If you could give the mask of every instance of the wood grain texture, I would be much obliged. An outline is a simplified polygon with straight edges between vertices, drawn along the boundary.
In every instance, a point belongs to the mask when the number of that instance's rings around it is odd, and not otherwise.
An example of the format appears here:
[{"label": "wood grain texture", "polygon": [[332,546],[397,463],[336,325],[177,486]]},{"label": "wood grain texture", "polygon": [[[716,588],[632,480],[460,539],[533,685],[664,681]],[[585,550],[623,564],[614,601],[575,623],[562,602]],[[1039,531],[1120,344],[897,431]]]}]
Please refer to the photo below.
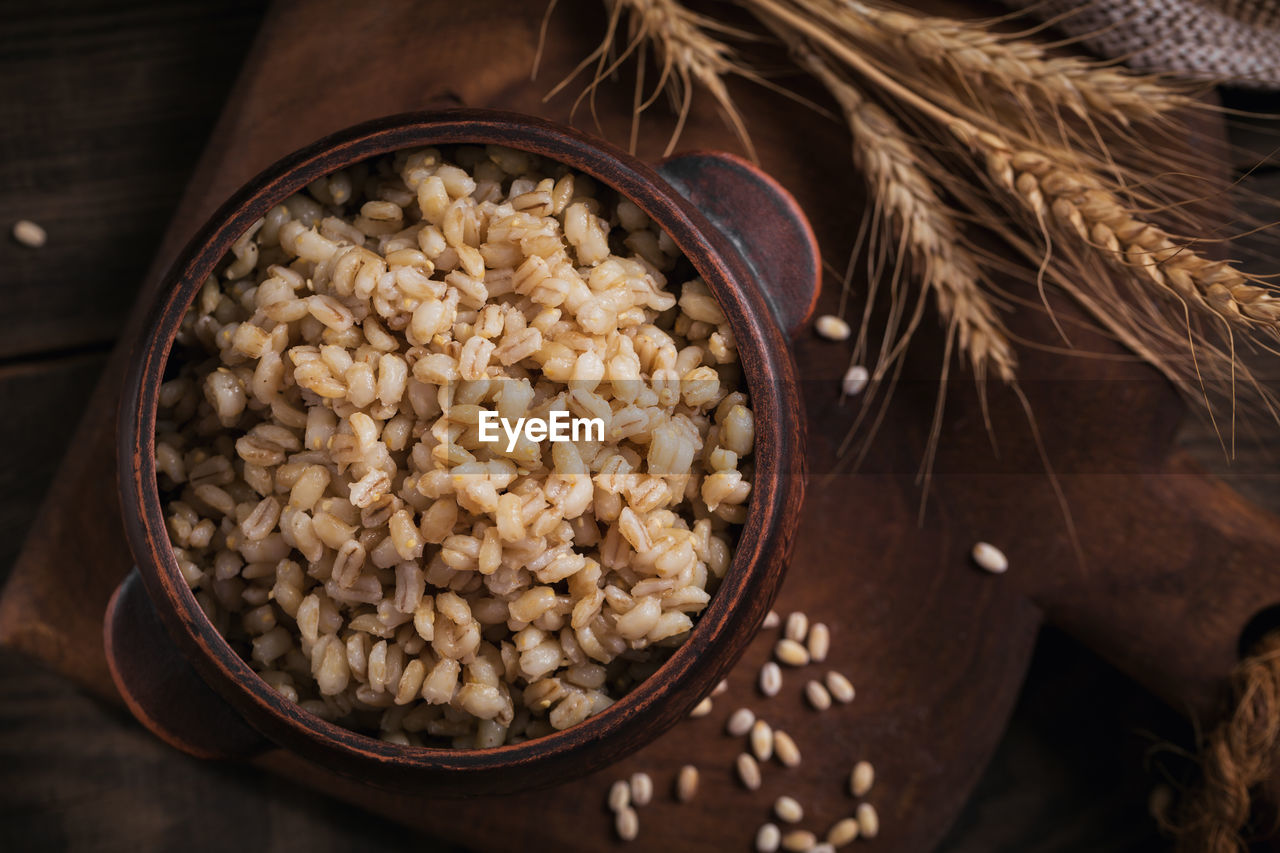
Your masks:
[{"label": "wood grain texture", "polygon": [[0,791],[3,795],[0,830],[6,849],[28,851],[182,851],[220,853],[234,849],[358,853],[414,848],[422,853],[454,853],[458,848],[425,838],[352,810],[326,796],[245,767],[199,761],[176,752],[139,727],[123,710],[103,706],[59,675],[5,648],[0,653]]},{"label": "wood grain texture", "polygon": [[[0,53],[0,185],[13,190],[0,195],[0,267],[3,271],[5,335],[0,338],[0,358],[110,343],[116,338],[164,227],[164,217],[181,193],[189,162],[205,147],[213,111],[241,63],[261,0],[233,0],[219,7],[222,13],[202,21],[207,8],[199,2],[60,2],[6,5]],[[46,227],[50,251],[35,252],[9,239],[10,223],[23,217]],[[199,21],[204,42],[197,50],[179,36]],[[137,138],[163,135],[164,145],[139,147]],[[172,78],[187,81],[181,88],[167,84]],[[86,286],[90,280],[110,286]]]},{"label": "wood grain texture", "polygon": [[[864,517],[869,539],[876,543],[882,556],[863,569],[868,575],[867,588],[848,602],[847,627],[837,635],[854,638],[850,642],[856,642],[853,661],[864,676],[872,670],[861,667],[873,667],[876,673],[883,667],[888,670],[901,662],[902,650],[899,646],[899,624],[908,626],[902,631],[909,638],[900,645],[920,645],[932,653],[940,643],[938,636],[944,637],[943,643],[963,645],[971,643],[973,639],[961,630],[948,631],[946,625],[940,625],[930,644],[926,642],[928,630],[920,624],[928,622],[928,605],[935,600],[935,596],[953,596],[957,583],[965,592],[959,599],[966,604],[972,592],[967,586],[974,583],[984,583],[990,579],[979,578],[958,569],[963,553],[967,548],[967,531],[958,525],[955,533],[941,544],[940,556],[935,556],[933,564],[936,570],[925,579],[925,586],[915,591],[917,595],[912,601],[902,604],[883,601],[882,594],[889,581],[875,574],[891,574],[898,569],[897,562],[908,552],[901,545],[892,541],[892,537],[880,528],[886,524],[893,528],[910,527],[909,519],[915,516],[916,494],[910,484],[911,477],[903,471],[912,466],[907,463],[917,448],[911,445],[906,453],[893,464],[898,466],[901,485],[879,489],[868,486],[868,496],[862,501],[847,501],[843,508],[856,510],[853,515],[862,524]],[[997,784],[984,789],[987,795],[995,797],[995,801],[979,805],[968,813],[968,818],[952,835],[950,844],[961,846],[956,849],[982,850],[997,849],[1077,849],[1072,839],[1096,837],[1072,832],[1070,828],[1052,829],[1042,824],[1029,826],[1021,821],[1032,820],[1032,810],[1025,807],[1026,798],[1005,791]],[[827,246],[830,260],[840,262],[843,247],[852,236],[853,223],[848,206],[829,203],[817,205],[825,215],[836,217],[827,225],[824,245],[829,237],[835,241]],[[47,557],[55,553],[83,558],[98,567],[106,566],[105,574],[123,571],[112,567],[110,560],[102,556],[111,550],[102,548],[104,540],[99,539],[92,543],[59,543],[62,547],[54,549],[45,540],[43,556]],[[987,643],[979,642],[975,648],[953,652],[959,657],[960,672],[955,674],[956,680],[961,680],[965,666],[979,668],[987,664],[979,657],[984,654],[1002,661],[1007,655],[1006,644],[998,641],[1002,638],[1002,628],[996,624],[991,631],[994,641]],[[825,167],[819,162],[788,164],[784,168],[769,167],[780,175],[785,170],[791,179],[831,182],[825,172]],[[52,615],[54,624],[66,621],[81,625],[86,636],[93,626],[93,614],[84,608],[77,610],[76,602],[67,602],[66,613],[60,609]],[[897,726],[889,725],[873,730],[877,739],[867,738],[867,744],[879,750],[893,751],[901,734]],[[93,649],[89,648],[59,660],[60,666],[75,672],[78,658],[89,662],[78,674],[90,681],[97,677],[92,665]],[[825,578],[830,572],[831,565],[843,565],[842,554],[831,554],[820,550],[813,553],[817,556],[828,559],[829,563],[808,566],[807,572],[816,579]],[[980,608],[968,615],[961,625],[965,627],[975,626],[979,632],[986,632],[985,621],[989,619],[992,612],[1000,613],[1000,602],[994,602],[991,610]],[[574,22],[585,33],[595,33],[597,23],[589,9],[586,15],[578,15]],[[840,141],[838,129],[832,128],[827,133],[820,130],[816,135],[821,138],[817,145],[831,147]],[[920,413],[924,401],[918,401],[916,421],[904,421],[905,427],[917,440],[923,423]],[[934,735],[933,718],[910,723],[912,733]],[[876,679],[863,678],[858,682],[862,692],[859,705],[872,694],[873,690],[879,690]],[[256,96],[269,99],[272,104],[283,108],[291,105],[290,97],[259,91]],[[849,176],[847,180],[829,188],[835,194],[857,190],[857,176]],[[785,126],[777,129],[765,128],[763,132],[771,137],[776,145],[784,143],[789,134]],[[944,686],[939,688],[938,700],[945,706],[935,717],[946,717],[945,711],[954,707],[949,702],[951,691]],[[873,504],[882,501],[893,504],[880,512],[862,515],[864,501]],[[1065,824],[1070,822],[1062,812],[1055,817],[1051,811],[1046,811],[1040,819],[1050,823]],[[701,130],[710,138],[725,138],[709,119]],[[1097,790],[1099,794],[1114,792],[1126,796],[1132,796],[1131,790],[1104,785]],[[44,570],[52,563],[29,559],[25,564],[32,567],[27,574],[32,575],[36,569]],[[950,579],[948,583],[943,583],[937,590],[930,590],[928,584],[934,574]],[[1141,836],[1142,830],[1136,827],[1145,826],[1145,817],[1140,819],[1127,830],[1121,828],[1120,837],[1129,837],[1122,834],[1128,830]],[[882,630],[863,631],[863,621],[883,621]],[[1049,511],[1045,516],[1052,517],[1052,504],[1037,497],[1036,509]],[[934,512],[949,512],[951,507],[935,495]],[[348,29],[351,34],[378,30],[374,23]],[[914,534],[923,541],[934,535],[935,524]],[[1050,742],[1078,735],[1073,731],[1067,734],[1051,733],[1047,738]],[[815,398],[824,406],[835,405],[829,398],[823,398],[820,387],[815,393]],[[1111,770],[1106,781],[1111,782],[1115,770],[1108,765],[1091,765],[1087,772],[1094,773],[1099,766]],[[826,502],[843,499],[837,491],[822,496]],[[1094,742],[1087,738],[1078,742],[1080,751],[1086,751]],[[340,48],[340,40],[335,36],[326,43],[330,50]],[[80,476],[85,476],[85,465],[68,466]],[[1007,486],[1016,493],[1018,485],[1009,480],[1003,480],[1000,485]],[[209,767],[199,771],[205,775],[222,773],[215,768]],[[104,818],[93,825],[105,832],[108,823]],[[1070,717],[1058,718],[1057,726],[1066,727],[1070,722]],[[97,406],[110,405],[110,394],[96,402]],[[656,814],[647,816],[646,827],[660,819]],[[1099,819],[1093,811],[1079,818],[1090,820]],[[1126,827],[1118,816],[1106,816],[1116,821],[1115,826]],[[891,696],[894,692],[893,679],[887,679],[891,686],[884,688]],[[889,784],[885,784],[882,795],[889,796],[892,789]],[[900,705],[892,710],[909,719]],[[286,50],[304,54],[306,49],[291,47]],[[1093,685],[1093,678],[1087,675],[1082,679],[1086,684]],[[1009,670],[1018,670],[1017,661],[1013,660],[1009,666]],[[194,214],[187,217],[186,227],[191,228]],[[947,658],[947,664],[954,666],[958,663],[955,658]],[[829,601],[824,596],[818,603],[830,607]],[[745,801],[740,799],[732,801],[735,806],[741,807]],[[45,750],[53,752],[53,744],[45,742]],[[242,128],[247,136],[254,128],[247,126]],[[929,756],[936,762],[942,762],[943,756]],[[824,532],[819,528],[811,534],[820,537]],[[923,373],[927,373],[927,361],[922,361]],[[27,639],[38,642],[39,636],[34,634]],[[984,737],[983,731],[972,735],[977,739]],[[378,102],[382,95],[374,95],[370,100]],[[646,835],[646,844],[653,844],[653,839]],[[963,691],[963,685],[953,687],[954,691]],[[170,761],[181,762],[180,757],[172,756]],[[510,38],[499,33],[494,38],[508,38],[510,44]],[[88,598],[98,595],[98,591],[91,591]],[[550,75],[544,75],[544,83],[549,83]],[[925,803],[922,808],[934,807],[932,803]],[[881,661],[881,647],[887,648]],[[676,813],[679,817],[688,819],[685,813]],[[1056,697],[1055,701],[1066,701],[1065,697]],[[892,722],[892,716],[886,718],[881,722]],[[1018,777],[1021,782],[1034,777]],[[396,845],[395,840],[387,840],[388,845]],[[1107,690],[1106,696],[1114,698],[1114,694]],[[1051,791],[1056,790],[1050,785],[1043,790]],[[998,817],[991,820],[991,809]],[[898,673],[901,679],[906,680],[905,673]],[[513,81],[512,87],[525,84]],[[327,810],[321,809],[315,812],[328,814]],[[1012,643],[1017,646],[1016,631]],[[882,775],[882,784],[890,777]],[[82,452],[81,463],[88,457]],[[40,548],[42,543],[35,541],[34,546]],[[36,617],[44,616],[37,608]],[[583,835],[579,838],[604,837]],[[846,513],[842,513],[841,518],[851,517]],[[1109,423],[1106,427],[1113,430],[1114,425]],[[222,136],[222,142],[226,143],[228,137]],[[957,722],[954,728],[964,728]],[[969,413],[961,417],[971,417],[973,413]],[[1046,665],[1051,666],[1055,663],[1051,660]],[[499,88],[505,84],[498,80]],[[201,194],[193,191],[195,198]],[[1055,838],[1060,840],[1055,848]],[[293,99],[295,107],[299,99]],[[1002,432],[1002,440],[1008,434]],[[859,715],[859,724],[864,719]],[[981,764],[980,755],[976,763]],[[601,797],[603,791],[596,791]]]},{"label": "wood grain texture", "polygon": [[85,410],[85,403],[106,364],[106,352],[91,352],[82,354],[11,363],[0,368],[0,410],[11,415],[0,420],[0,447],[7,449],[0,456],[0,507],[0,563],[6,574],[18,552],[70,438]]},{"label": "wood grain texture", "polygon": [[1155,783],[1181,778],[1189,763],[1171,751],[1172,745],[1192,743],[1193,735],[1187,723],[1169,708],[1055,628],[1043,630],[1023,692],[1002,743],[968,805],[939,848],[940,853],[1072,853],[1153,853],[1170,849],[1160,837],[1145,805]]}]

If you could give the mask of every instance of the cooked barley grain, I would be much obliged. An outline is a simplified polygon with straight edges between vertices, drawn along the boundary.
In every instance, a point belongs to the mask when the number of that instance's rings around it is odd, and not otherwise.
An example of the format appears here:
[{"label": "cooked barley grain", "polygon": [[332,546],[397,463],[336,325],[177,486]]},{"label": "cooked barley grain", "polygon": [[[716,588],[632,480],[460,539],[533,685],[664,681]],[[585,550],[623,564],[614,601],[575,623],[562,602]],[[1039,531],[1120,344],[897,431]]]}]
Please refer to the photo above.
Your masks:
[{"label": "cooked barley grain", "polygon": [[12,228],[12,233],[15,240],[25,246],[33,248],[43,247],[47,241],[47,233],[43,227],[32,221],[23,219],[16,222]]},{"label": "cooked barley grain", "polygon": [[778,826],[772,823],[765,823],[759,827],[755,840],[755,848],[758,853],[776,853],[779,849],[781,842],[782,834]]},{"label": "cooked barley grain", "polygon": [[815,329],[820,336],[829,340],[838,341],[847,340],[851,335],[851,329],[848,323],[841,318],[833,315],[821,315],[815,322]]},{"label": "cooked barley grain", "polygon": [[777,642],[774,648],[775,658],[781,663],[793,667],[800,667],[809,664],[809,655],[805,646],[795,640],[784,638]]},{"label": "cooked barley grain", "polygon": [[826,842],[835,848],[844,847],[858,838],[860,831],[859,824],[855,818],[847,817],[834,824],[827,833]]},{"label": "cooked barley grain", "polygon": [[856,695],[856,690],[850,681],[842,674],[836,671],[829,671],[825,677],[826,688],[834,699],[843,704],[851,703]]},{"label": "cooked barley grain", "polygon": [[676,797],[679,802],[686,803],[691,801],[696,795],[699,783],[699,773],[696,767],[692,765],[683,765],[678,773],[676,784]]},{"label": "cooked barley grain", "polygon": [[781,842],[782,848],[790,853],[805,853],[812,850],[817,842],[815,834],[807,830],[792,830],[783,835]]},{"label": "cooked barley grain", "polygon": [[739,780],[748,790],[757,790],[762,782],[761,772],[758,764],[752,755],[748,753],[742,753],[737,757],[735,766]]},{"label": "cooked barley grain", "polygon": [[825,623],[818,622],[811,625],[806,641],[806,645],[811,661],[816,662],[824,662],[830,650],[830,632]]},{"label": "cooked barley grain", "polygon": [[804,691],[806,699],[815,710],[824,711],[831,707],[832,701],[831,695],[825,687],[819,682],[811,679],[805,686]]},{"label": "cooked barley grain", "polygon": [[758,684],[760,691],[767,697],[774,697],[780,692],[782,685],[782,674],[781,669],[775,661],[767,661],[761,668],[759,675]]},{"label": "cooked barley grain", "polygon": [[860,829],[861,836],[869,839],[874,838],[878,835],[879,829],[878,815],[874,807],[868,803],[860,803],[854,813]]},{"label": "cooked barley grain", "polygon": [[803,819],[804,813],[802,806],[795,798],[785,795],[777,798],[774,804],[774,813],[781,820],[787,823],[797,823]]},{"label": "cooked barley grain", "polygon": [[780,763],[787,767],[795,767],[801,763],[802,757],[799,749],[793,738],[783,730],[778,730],[773,733],[774,751]]},{"label": "cooked barley grain", "polygon": [[874,783],[874,766],[869,762],[864,760],[856,763],[851,771],[850,780],[850,791],[853,796],[861,798],[870,791]]},{"label": "cooked barley grain", "polygon": [[635,806],[642,807],[647,805],[651,802],[653,793],[653,782],[649,774],[641,771],[632,774],[629,785],[631,801]]},{"label": "cooked barley grain", "polygon": [[1001,550],[986,542],[978,542],[973,546],[971,557],[978,566],[988,572],[996,574],[1004,573],[1008,568],[1008,559]]},{"label": "cooked barley grain", "polygon": [[608,796],[608,806],[611,811],[617,812],[630,805],[631,797],[630,786],[626,780],[617,780],[611,785]]},{"label": "cooked barley grain", "polygon": [[624,841],[632,841],[638,836],[639,828],[639,821],[638,814],[631,806],[626,806],[617,812],[615,816],[615,829],[620,839]]},{"label": "cooked barley grain", "polygon": [[858,396],[866,387],[870,378],[869,370],[861,365],[852,365],[847,370],[842,379],[842,393],[846,396]]},{"label": "cooked barley grain", "polygon": [[737,737],[746,735],[751,729],[755,721],[755,714],[749,709],[744,707],[736,710],[728,719],[726,723],[726,731],[729,735]]},{"label": "cooked barley grain", "polygon": [[766,721],[757,719],[750,730],[750,741],[752,752],[757,760],[761,762],[767,761],[772,757],[774,750],[774,734],[772,729]]}]

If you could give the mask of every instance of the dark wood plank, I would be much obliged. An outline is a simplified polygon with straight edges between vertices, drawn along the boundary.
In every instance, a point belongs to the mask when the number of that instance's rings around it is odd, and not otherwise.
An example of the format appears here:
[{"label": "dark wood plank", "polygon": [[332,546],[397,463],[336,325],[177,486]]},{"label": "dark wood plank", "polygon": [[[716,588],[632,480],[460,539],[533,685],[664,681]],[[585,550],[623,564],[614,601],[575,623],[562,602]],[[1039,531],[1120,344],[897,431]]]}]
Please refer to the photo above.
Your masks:
[{"label": "dark wood plank", "polygon": [[127,715],[84,694],[65,679],[7,649],[0,649],[0,834],[7,850],[182,851],[305,850],[309,853],[360,853],[412,848],[426,853],[449,853],[458,849],[416,837],[403,828],[282,780],[242,767],[201,762],[175,752],[140,729]]},{"label": "dark wood plank", "polygon": [[85,404],[106,362],[106,352],[94,352],[74,356],[0,367],[0,412],[9,413],[0,424],[0,506],[0,582],[6,576],[57,468],[77,423],[84,413]]},{"label": "dark wood plank", "polygon": [[1042,632],[1023,692],[1000,747],[990,763],[969,804],[938,849],[940,853],[1050,853],[1152,853],[1169,848],[1146,809],[1151,789],[1167,777],[1182,778],[1188,763],[1161,747],[1166,744],[1189,744],[1194,739],[1187,723],[1170,709],[1060,631],[1048,627]]},{"label": "dark wood plank", "polygon": [[[265,0],[231,0],[227,2],[149,0],[81,2],[60,2],[7,4],[0,34],[0,188],[0,228],[0,279],[1,358],[109,342],[116,337],[196,156],[204,147],[216,113],[239,68]],[[42,224],[50,235],[47,248],[36,252],[10,240],[11,223],[24,217]]]}]

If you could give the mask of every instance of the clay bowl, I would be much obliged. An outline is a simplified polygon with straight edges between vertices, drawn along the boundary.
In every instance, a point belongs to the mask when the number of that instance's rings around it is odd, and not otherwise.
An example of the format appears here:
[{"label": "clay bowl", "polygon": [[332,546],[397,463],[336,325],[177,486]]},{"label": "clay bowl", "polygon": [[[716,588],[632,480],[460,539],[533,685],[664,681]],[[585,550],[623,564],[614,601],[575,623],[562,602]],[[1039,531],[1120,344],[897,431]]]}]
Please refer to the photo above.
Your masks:
[{"label": "clay bowl", "polygon": [[[684,716],[727,673],[759,626],[781,582],[803,493],[803,416],[787,336],[806,318],[816,298],[820,262],[809,225],[789,195],[759,170],[727,154],[697,153],[666,160],[656,168],[574,130],[518,114],[459,110],[394,116],[338,132],[274,164],[241,189],[210,218],[170,269],[130,359],[118,422],[119,487],[124,521],[137,568],[112,599],[105,628],[108,657],[116,684],[138,719],[180,749],[205,757],[248,757],[276,746],[369,784],[442,794],[504,793],[551,784],[592,771],[648,743]],[[688,639],[656,673],[608,709],[573,728],[521,744],[474,751],[412,747],[387,743],[323,721],[283,698],[267,685],[215,630],[181,577],[167,538],[156,481],[153,438],[158,392],[180,320],[204,281],[239,235],[270,208],[324,174],[397,149],[448,143],[497,143],[547,156],[588,174],[632,200],[667,231],[719,300],[736,335],[756,418],[756,481],[747,519],[725,579]]]}]

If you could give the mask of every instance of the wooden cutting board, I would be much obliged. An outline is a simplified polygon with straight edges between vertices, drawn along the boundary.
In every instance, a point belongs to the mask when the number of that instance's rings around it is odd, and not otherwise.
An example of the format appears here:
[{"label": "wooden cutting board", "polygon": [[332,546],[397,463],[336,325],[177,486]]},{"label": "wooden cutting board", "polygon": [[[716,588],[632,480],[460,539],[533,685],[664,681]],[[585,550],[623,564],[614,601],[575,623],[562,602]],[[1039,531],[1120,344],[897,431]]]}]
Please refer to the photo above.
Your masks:
[{"label": "wooden cutting board", "polygon": [[[998,741],[1021,683],[1037,628],[1046,617],[1072,632],[1181,709],[1204,715],[1234,658],[1237,634],[1255,610],[1280,599],[1280,581],[1267,576],[1280,550],[1280,523],[1168,455],[1183,406],[1158,376],[1131,362],[1067,359],[1026,349],[1020,374],[1081,536],[1079,560],[1068,542],[1060,509],[1019,405],[1007,390],[989,388],[1000,453],[987,438],[973,385],[962,377],[949,388],[946,419],[923,520],[917,523],[922,492],[916,478],[935,404],[941,337],[924,328],[881,436],[859,474],[840,470],[835,452],[857,410],[836,393],[849,354],[845,348],[804,334],[794,345],[809,412],[811,481],[802,529],[778,610],[802,609],[831,626],[835,646],[826,666],[846,673],[859,688],[856,702],[821,713],[807,709],[799,689],[823,668],[789,673],[781,696],[764,701],[752,687],[773,638],[757,638],[710,717],[687,722],[613,769],[540,792],[494,800],[430,802],[338,779],[277,751],[259,760],[263,766],[428,832],[480,850],[601,849],[613,839],[603,800],[610,780],[643,768],[657,783],[656,803],[641,810],[640,850],[745,850],[776,796],[787,792],[805,804],[805,825],[820,834],[855,807],[844,787],[850,765],[865,757],[878,768],[872,801],[881,815],[881,848],[897,851],[928,851],[948,827]],[[157,257],[150,284],[200,222],[242,182],[280,155],[348,124],[453,98],[468,105],[514,109],[565,122],[578,87],[544,104],[543,95],[593,49],[605,23],[597,3],[563,1],[551,19],[539,78],[529,79],[543,3],[280,2],[272,9]],[[113,695],[101,648],[102,609],[131,564],[119,524],[114,481],[114,410],[122,361],[139,324],[134,315],[0,601],[0,640],[37,656],[105,696]],[[840,126],[762,88],[734,87],[766,170],[792,191],[808,212],[828,262],[842,268],[864,207],[861,178],[848,163],[848,141]],[[725,717],[743,703],[794,735],[805,757],[799,769],[766,766],[762,790],[750,794],[733,783],[730,766],[743,744],[722,734]],[[738,149],[710,104],[698,100],[680,149]],[[605,137],[624,144],[629,130],[631,87],[615,84],[601,89],[597,111]],[[1005,577],[985,575],[968,564],[967,551],[978,538],[998,542],[1014,565]],[[675,805],[669,789],[678,766],[692,762],[702,770],[702,788],[694,805]],[[660,106],[640,136],[639,156],[658,159],[672,123]],[[1010,321],[1020,336],[1052,342],[1051,323],[1039,312],[1022,312]],[[829,277],[820,311],[834,310],[841,283]],[[1115,351],[1102,338],[1079,334],[1074,342],[1085,349]],[[850,317],[859,313],[863,282],[855,278]],[[593,129],[585,109],[577,124]]]}]

